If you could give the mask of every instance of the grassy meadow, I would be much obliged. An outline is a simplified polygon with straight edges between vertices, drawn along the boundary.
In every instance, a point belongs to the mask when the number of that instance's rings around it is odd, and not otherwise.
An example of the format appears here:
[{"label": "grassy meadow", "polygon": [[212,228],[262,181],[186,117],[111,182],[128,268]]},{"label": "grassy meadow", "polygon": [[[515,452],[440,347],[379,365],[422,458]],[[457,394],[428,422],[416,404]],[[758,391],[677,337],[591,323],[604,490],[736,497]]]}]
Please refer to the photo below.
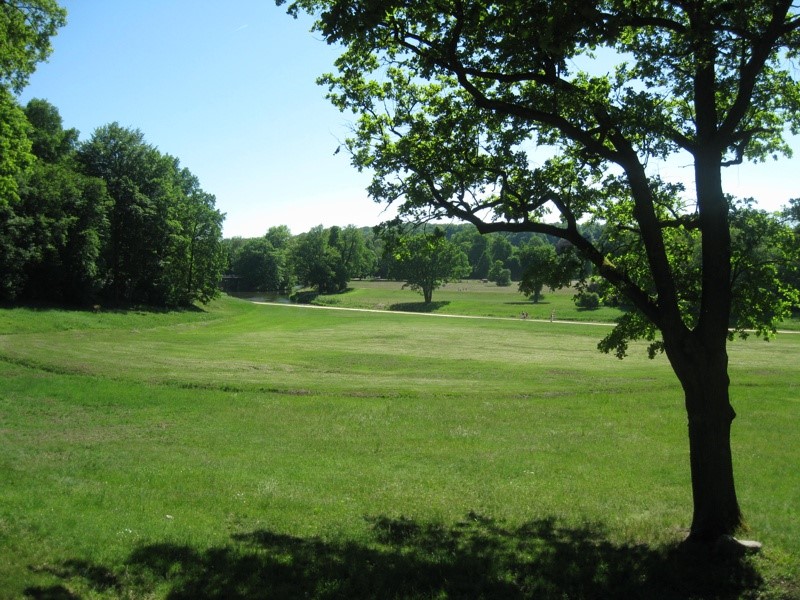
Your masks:
[{"label": "grassy meadow", "polygon": [[[256,304],[224,297],[201,310],[174,313],[0,309],[0,598],[794,598],[800,596],[800,399],[798,395],[800,335],[785,334],[768,343],[753,339],[731,344],[732,399],[738,414],[732,439],[738,490],[749,528],[743,536],[764,542],[764,552],[753,558],[714,560],[678,548],[692,517],[683,397],[664,357],[649,361],[638,345],[624,362],[595,350],[606,325],[547,322],[553,309],[558,319],[603,321],[611,316],[585,317],[554,293],[541,315],[495,287],[451,287],[433,294],[437,312],[505,318],[471,319]],[[338,297],[340,307],[416,309],[419,295],[376,284]]]},{"label": "grassy meadow", "polygon": [[449,283],[434,291],[432,303],[425,305],[419,293],[403,287],[403,282],[363,280],[351,282],[352,287],[345,293],[319,296],[314,300],[314,304],[328,306],[369,309],[502,318],[519,318],[522,312],[527,312],[530,319],[582,321],[612,322],[620,313],[619,309],[603,307],[593,310],[578,309],[573,302],[574,290],[568,288],[551,292],[545,289],[539,303],[534,304],[519,292],[516,284],[506,287],[499,287],[494,283],[477,280],[467,280]]}]

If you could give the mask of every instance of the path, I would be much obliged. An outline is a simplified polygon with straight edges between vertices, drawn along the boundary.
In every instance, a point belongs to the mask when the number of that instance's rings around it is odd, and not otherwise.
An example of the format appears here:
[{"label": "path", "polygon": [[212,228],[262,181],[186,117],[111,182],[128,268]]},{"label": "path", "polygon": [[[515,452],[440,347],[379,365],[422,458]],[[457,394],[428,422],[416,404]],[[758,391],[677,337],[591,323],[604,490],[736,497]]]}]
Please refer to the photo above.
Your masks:
[{"label": "path", "polygon": [[[518,317],[498,317],[431,313],[408,311],[400,311],[330,306],[324,306],[308,304],[285,303],[257,301],[250,301],[254,304],[291,307],[316,309],[389,314],[396,314],[446,318],[492,320],[515,321],[527,321],[535,323],[554,323],[559,324],[613,327],[616,323],[601,322],[541,319],[522,319]],[[800,334],[800,331],[788,330],[778,330],[778,334]],[[747,331],[752,333],[751,329]]]}]

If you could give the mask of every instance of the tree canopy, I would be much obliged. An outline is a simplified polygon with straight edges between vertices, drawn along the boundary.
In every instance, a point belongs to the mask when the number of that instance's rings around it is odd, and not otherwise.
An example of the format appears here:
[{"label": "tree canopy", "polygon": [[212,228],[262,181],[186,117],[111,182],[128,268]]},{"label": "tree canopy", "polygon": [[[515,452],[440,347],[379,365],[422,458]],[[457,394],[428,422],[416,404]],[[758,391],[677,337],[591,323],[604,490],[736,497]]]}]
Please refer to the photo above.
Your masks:
[{"label": "tree canopy", "polygon": [[[624,357],[631,339],[649,339],[651,354],[664,350],[684,390],[688,417],[694,507],[691,540],[708,541],[735,530],[742,518],[734,486],[729,437],[734,411],[729,401],[726,346],[730,328],[770,333],[787,310],[786,292],[772,279],[766,287],[770,310],[735,310],[747,290],[736,285],[733,228],[737,204],[723,190],[721,172],[730,165],[791,153],[783,134],[800,130],[800,87],[791,63],[800,48],[800,18],[791,0],[753,2],[724,0],[468,1],[297,0],[289,5],[290,12],[306,11],[317,16],[315,28],[329,42],[344,47],[335,73],[321,78],[334,105],[358,115],[353,136],[346,143],[355,166],[375,174],[369,190],[375,200],[398,203],[401,214],[412,219],[455,217],[475,224],[481,232],[529,230],[568,240],[633,307],[599,347]],[[659,163],[678,159],[694,166],[684,183],[660,178]],[[582,234],[579,222],[601,220],[613,234],[605,246]],[[697,270],[681,268],[689,247],[698,253]],[[696,235],[696,247],[686,241]]]},{"label": "tree canopy", "polygon": [[7,86],[15,92],[21,91],[38,63],[47,59],[52,50],[50,39],[66,22],[66,11],[53,0],[1,0],[0,5],[0,68],[0,86]]},{"label": "tree canopy", "polygon": [[99,128],[87,142],[79,143],[76,129],[64,129],[58,109],[45,100],[33,99],[22,109],[12,100],[7,104],[10,117],[0,139],[8,148],[19,151],[6,153],[10,173],[0,180],[0,262],[5,276],[0,284],[0,300],[51,302],[85,305],[96,302],[179,306],[208,301],[217,294],[225,257],[221,243],[223,215],[215,208],[215,197],[202,190],[198,180],[175,159],[146,144],[142,133],[112,124]]},{"label": "tree canopy", "polygon": [[457,244],[447,239],[442,229],[437,228],[432,232],[411,233],[400,231],[392,231],[385,251],[391,254],[390,274],[396,279],[404,280],[409,288],[422,294],[426,304],[431,304],[433,292],[446,283],[469,276],[470,268],[467,256]]}]

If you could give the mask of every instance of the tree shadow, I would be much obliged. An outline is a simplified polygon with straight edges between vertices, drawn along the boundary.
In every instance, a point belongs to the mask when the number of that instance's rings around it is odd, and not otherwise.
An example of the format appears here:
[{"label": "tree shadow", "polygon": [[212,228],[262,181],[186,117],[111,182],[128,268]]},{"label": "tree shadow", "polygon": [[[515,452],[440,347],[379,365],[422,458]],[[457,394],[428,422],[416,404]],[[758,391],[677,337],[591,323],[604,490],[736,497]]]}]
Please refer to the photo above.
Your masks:
[{"label": "tree shadow", "polygon": [[[552,519],[536,520],[518,527],[509,527],[492,519],[473,514],[453,525],[382,516],[368,518],[367,534],[360,540],[332,540],[315,537],[303,538],[262,529],[235,535],[229,545],[202,550],[170,542],[137,547],[115,574],[105,567],[70,560],[51,572],[67,579],[81,577],[90,593],[150,597],[156,588],[170,599],[329,598],[384,598],[589,599],[732,599],[755,593],[764,582],[747,558],[715,558],[706,551],[679,546],[654,548],[644,545],[616,544],[607,541],[602,525],[565,526]],[[61,586],[25,590],[28,598],[78,598]]]},{"label": "tree shadow", "polygon": [[437,301],[428,303],[422,302],[417,302],[397,303],[389,305],[388,309],[391,311],[427,313],[433,312],[450,304],[450,301]]}]

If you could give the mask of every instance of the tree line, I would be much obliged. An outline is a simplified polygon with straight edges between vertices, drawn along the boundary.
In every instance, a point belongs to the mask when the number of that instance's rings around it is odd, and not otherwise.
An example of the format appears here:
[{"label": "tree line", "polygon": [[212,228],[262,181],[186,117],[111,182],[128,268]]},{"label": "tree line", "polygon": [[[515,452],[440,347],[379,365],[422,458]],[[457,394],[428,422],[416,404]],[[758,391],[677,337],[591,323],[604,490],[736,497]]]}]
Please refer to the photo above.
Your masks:
[{"label": "tree line", "polygon": [[216,294],[224,263],[221,228],[224,217],[215,207],[215,197],[203,190],[196,176],[181,166],[179,160],[147,143],[141,131],[112,123],[98,128],[86,142],[79,142],[76,129],[65,129],[57,108],[45,100],[33,99],[22,108],[6,93],[3,98],[3,143],[14,150],[6,158],[6,174],[0,208],[0,268],[5,275],[0,282],[0,300],[20,302],[50,302],[78,305],[90,304],[184,306],[197,301],[206,302]]},{"label": "tree line", "polygon": [[[351,280],[368,278],[401,280],[431,303],[433,291],[447,282],[462,279],[478,279],[504,286],[516,284],[519,291],[534,303],[541,301],[544,289],[556,290],[573,284],[576,288],[575,303],[582,308],[628,305],[628,299],[599,276],[596,268],[579,255],[573,245],[553,236],[530,232],[481,234],[473,224],[442,224],[421,229],[395,222],[373,227],[316,227],[294,237],[286,226],[271,227],[264,236],[253,238],[234,237],[223,240],[227,261],[224,287],[229,291],[290,293],[295,287],[312,288],[318,293],[339,293],[346,290]],[[735,273],[734,282],[742,305],[734,308],[738,317],[756,320],[758,307],[772,306],[772,289],[783,288],[795,312],[800,308],[798,297],[791,290],[800,289],[800,200],[794,200],[782,213],[770,213],[754,208],[751,201],[731,203]],[[635,246],[634,233],[599,222],[581,224],[583,235],[609,254]],[[700,237],[695,229],[687,229],[671,240],[672,251],[682,257],[680,276],[689,290],[690,277],[700,269]],[[629,268],[632,273],[643,255],[632,251]]]},{"label": "tree line", "polygon": [[[544,286],[561,287],[583,274],[585,266],[568,247],[545,235],[526,233],[518,234],[498,233],[483,235],[471,224],[437,225],[426,230],[394,223],[375,227],[316,227],[294,237],[286,226],[271,227],[264,236],[253,238],[233,237],[224,240],[227,258],[225,286],[229,291],[254,292],[287,292],[296,287],[312,288],[318,293],[337,293],[346,290],[351,279],[371,278],[403,280],[430,302],[432,291],[447,281],[470,278],[491,281],[502,287],[518,282],[523,293],[538,301]],[[591,225],[592,235],[600,235],[601,228]]]},{"label": "tree line", "polygon": [[215,197],[202,189],[197,178],[176,159],[147,143],[142,132],[113,123],[97,128],[88,140],[80,142],[78,130],[65,128],[57,108],[45,100],[35,98],[22,107],[14,95],[21,92],[38,63],[52,53],[50,38],[66,23],[66,11],[53,0],[29,0],[18,2],[0,2],[0,153],[0,302],[37,302],[82,305],[98,303],[183,306],[215,296],[225,261],[221,241],[224,215],[215,208]]}]

